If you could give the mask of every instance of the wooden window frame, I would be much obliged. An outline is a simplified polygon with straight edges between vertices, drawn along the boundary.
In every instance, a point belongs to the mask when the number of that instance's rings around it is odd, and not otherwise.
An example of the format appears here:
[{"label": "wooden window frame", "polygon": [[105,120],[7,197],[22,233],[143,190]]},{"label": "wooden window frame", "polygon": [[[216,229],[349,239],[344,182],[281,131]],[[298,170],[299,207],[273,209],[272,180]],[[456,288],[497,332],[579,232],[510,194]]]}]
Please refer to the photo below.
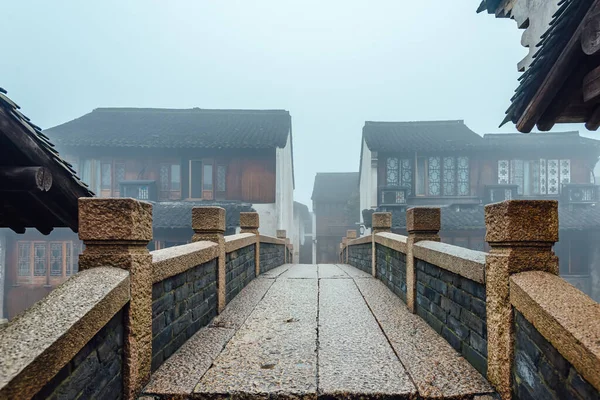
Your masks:
[{"label": "wooden window frame", "polygon": [[[181,163],[173,161],[171,162],[163,162],[159,164],[158,178],[158,195],[160,201],[181,200],[182,194],[182,172]],[[168,172],[168,190],[163,190],[162,185],[162,176],[161,171],[163,167],[166,167]],[[173,189],[173,169],[176,165],[179,169],[179,189]],[[190,161],[190,179],[191,177],[191,160]],[[191,185],[190,187],[190,195],[191,193]]]},{"label": "wooden window frame", "polygon": [[[73,275],[74,267],[76,264],[76,258],[81,253],[75,252],[78,247],[74,241],[66,240],[62,241],[58,240],[47,241],[39,240],[22,240],[15,242],[17,259],[16,269],[16,277],[15,282],[16,286],[22,285],[43,286],[54,286],[60,284]],[[56,276],[51,276],[51,246],[58,243],[62,245],[61,266],[61,274]],[[45,275],[35,276],[35,244],[43,244],[45,247]],[[29,245],[29,275],[25,276],[19,275],[19,266],[20,258],[19,247],[23,244]],[[70,243],[70,262],[67,264],[67,251]]]},{"label": "wooden window frame", "polygon": [[[471,158],[467,155],[453,155],[449,156],[439,155],[420,155],[416,154],[414,159],[413,180],[412,180],[414,197],[433,197],[437,198],[450,197],[466,197],[470,196],[470,184],[469,187],[468,194],[460,194],[459,185],[459,158],[466,158],[469,164],[468,171],[469,172],[468,181],[470,183],[471,173]],[[439,173],[440,177],[439,182],[440,187],[439,194],[433,195],[429,193],[429,159],[434,157],[439,159]],[[445,172],[444,159],[451,158],[454,160],[454,189],[453,194],[449,195],[445,194],[444,174]],[[419,159],[423,158],[423,165],[424,173],[423,182],[424,180],[423,194],[419,194],[417,191],[417,187],[419,178]]]}]

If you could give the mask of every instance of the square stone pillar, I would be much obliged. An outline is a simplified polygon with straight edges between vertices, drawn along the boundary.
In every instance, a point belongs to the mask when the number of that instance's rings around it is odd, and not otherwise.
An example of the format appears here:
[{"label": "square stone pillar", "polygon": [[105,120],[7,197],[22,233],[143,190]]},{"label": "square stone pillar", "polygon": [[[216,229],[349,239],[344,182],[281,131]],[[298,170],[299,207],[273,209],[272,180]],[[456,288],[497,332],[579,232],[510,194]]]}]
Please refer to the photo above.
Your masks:
[{"label": "square stone pillar", "polygon": [[372,214],[372,276],[376,277],[377,273],[376,264],[377,261],[376,256],[376,251],[375,234],[380,233],[387,232],[391,232],[392,224],[392,214],[389,212],[376,212]]},{"label": "square stone pillar", "polygon": [[79,257],[79,269],[84,270],[96,267],[114,267],[129,270],[130,288],[130,300],[125,309],[124,318],[125,335],[122,372],[123,376],[123,398],[132,400],[149,381],[151,371],[152,343],[152,257],[146,247],[152,238],[152,204],[128,198],[79,198],[79,238],[85,243],[85,249]]},{"label": "square stone pillar", "polygon": [[503,399],[511,399],[511,392],[514,336],[513,327],[513,313],[509,298],[510,290],[509,280],[510,275],[521,272],[535,270],[558,274],[559,268],[558,260],[551,248],[558,239],[558,202],[539,200],[510,200],[485,206],[486,240],[492,248],[486,258],[486,304],[488,347],[488,379],[494,386]]},{"label": "square stone pillar", "polygon": [[205,207],[193,207],[192,212],[192,228],[194,231],[192,238],[192,242],[203,241],[210,241],[218,244],[217,277],[217,308],[218,314],[222,312],[226,305],[226,275],[225,264],[226,260],[224,235],[226,224],[226,220],[225,209],[219,207],[207,206]]},{"label": "square stone pillar", "polygon": [[260,220],[258,212],[240,212],[240,223],[241,233],[251,233],[256,235],[255,254],[255,276],[258,276],[260,273],[260,238],[259,234]]},{"label": "square stone pillar", "polygon": [[439,232],[441,225],[441,213],[440,208],[420,207],[408,209],[406,216],[407,220],[406,224],[408,235],[407,239],[406,270],[407,307],[412,313],[416,313],[416,262],[413,255],[413,246],[416,242],[427,240],[440,242]]},{"label": "square stone pillar", "polygon": [[356,239],[357,237],[357,231],[355,230],[347,230],[347,232],[346,236],[349,240]]}]

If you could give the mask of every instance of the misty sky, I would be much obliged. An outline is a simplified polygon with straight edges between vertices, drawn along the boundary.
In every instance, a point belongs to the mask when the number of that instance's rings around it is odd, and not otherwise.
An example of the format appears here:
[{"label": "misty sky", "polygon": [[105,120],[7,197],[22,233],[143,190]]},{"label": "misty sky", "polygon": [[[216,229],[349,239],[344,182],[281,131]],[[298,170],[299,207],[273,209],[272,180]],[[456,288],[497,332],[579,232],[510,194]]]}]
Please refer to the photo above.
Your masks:
[{"label": "misty sky", "polygon": [[527,52],[519,45],[521,33],[513,21],[494,19],[492,15],[474,13],[480,0],[358,1],[209,0],[169,1],[131,0],[111,1],[1,1],[3,38],[0,62],[0,83],[33,122],[45,129],[76,118],[98,107],[132,107],[288,109],[292,114],[296,184],[295,199],[311,206],[310,200],[315,172],[358,171],[361,131],[365,120],[389,120],[463,119],[477,133],[514,132],[514,125],[497,128],[517,84],[516,64]]}]

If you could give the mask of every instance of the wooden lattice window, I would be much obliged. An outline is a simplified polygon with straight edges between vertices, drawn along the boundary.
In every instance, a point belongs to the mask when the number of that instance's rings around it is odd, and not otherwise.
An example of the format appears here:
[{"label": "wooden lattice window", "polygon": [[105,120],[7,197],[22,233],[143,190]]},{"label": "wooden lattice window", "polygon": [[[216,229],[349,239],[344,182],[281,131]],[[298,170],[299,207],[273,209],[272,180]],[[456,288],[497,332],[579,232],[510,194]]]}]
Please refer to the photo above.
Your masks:
[{"label": "wooden lattice window", "polygon": [[78,256],[81,252],[81,243],[69,241],[19,241],[17,244],[17,283],[29,283],[38,285],[49,284],[57,284],[63,281],[67,277],[77,272],[77,264]]},{"label": "wooden lattice window", "polygon": [[523,195],[556,195],[560,193],[561,185],[570,182],[570,160],[567,159],[559,160],[554,159],[550,160],[543,159],[535,160],[498,160],[498,184],[514,184],[518,186],[518,194]]}]

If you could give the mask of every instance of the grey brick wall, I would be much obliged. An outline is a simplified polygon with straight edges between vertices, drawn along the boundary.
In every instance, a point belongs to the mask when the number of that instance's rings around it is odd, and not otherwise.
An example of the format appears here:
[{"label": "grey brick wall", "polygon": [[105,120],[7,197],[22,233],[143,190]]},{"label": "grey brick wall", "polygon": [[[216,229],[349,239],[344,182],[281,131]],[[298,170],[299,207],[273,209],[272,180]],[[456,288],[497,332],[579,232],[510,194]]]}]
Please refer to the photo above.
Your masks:
[{"label": "grey brick wall", "polygon": [[362,244],[350,246],[347,247],[348,255],[348,264],[349,264],[366,272],[371,273],[372,271],[372,243],[365,243],[367,244]]},{"label": "grey brick wall", "polygon": [[229,303],[251,280],[255,278],[255,245],[253,244],[226,254],[226,303]]},{"label": "grey brick wall", "polygon": [[204,263],[153,285],[152,321],[153,349],[152,370],[154,371],[188,339],[202,327],[207,325],[217,313],[217,259]]},{"label": "grey brick wall", "polygon": [[113,400],[122,398],[123,385],[122,378],[123,340],[124,335],[123,318],[123,311],[119,311],[109,323],[98,332],[58,374],[37,393],[34,399],[107,399]]},{"label": "grey brick wall", "polygon": [[265,272],[282,265],[285,263],[285,246],[271,243],[260,243],[260,271]]},{"label": "grey brick wall", "polygon": [[424,319],[476,368],[485,377],[487,373],[487,336],[486,313],[486,299],[485,286],[421,260],[416,260],[417,276],[417,313]]},{"label": "grey brick wall", "polygon": [[513,373],[513,391],[514,397],[521,400],[538,399],[558,400],[563,399],[575,399],[579,400],[600,399],[600,392],[585,380],[574,368],[537,330],[521,313],[515,310],[514,326],[515,330]]},{"label": "grey brick wall", "polygon": [[392,291],[406,303],[406,255],[402,253],[376,243],[376,270],[377,278],[387,285],[389,289]]}]

